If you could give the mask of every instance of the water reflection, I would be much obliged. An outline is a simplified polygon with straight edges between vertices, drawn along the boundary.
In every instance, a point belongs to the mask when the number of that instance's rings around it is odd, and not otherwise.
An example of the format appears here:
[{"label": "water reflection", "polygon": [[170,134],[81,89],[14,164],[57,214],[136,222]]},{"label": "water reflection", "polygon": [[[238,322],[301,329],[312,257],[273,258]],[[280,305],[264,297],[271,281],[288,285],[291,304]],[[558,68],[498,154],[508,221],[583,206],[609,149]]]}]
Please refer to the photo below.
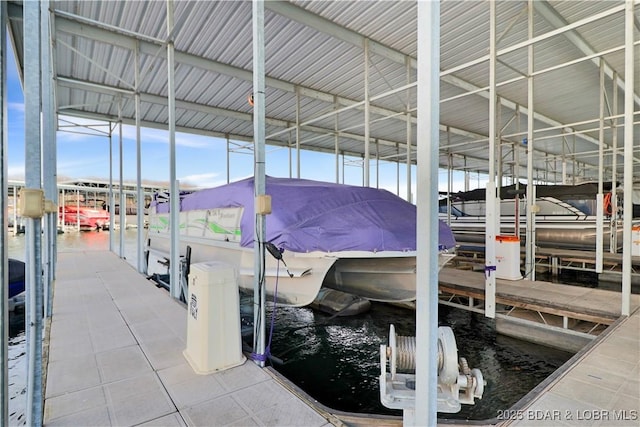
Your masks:
[{"label": "water reflection", "polygon": [[[400,411],[386,409],[379,402],[378,376],[380,372],[379,361],[379,345],[387,342],[390,322],[394,324],[399,335],[415,335],[415,312],[382,304],[373,304],[371,312],[348,318],[332,318],[305,308],[291,309],[278,309],[271,352],[285,363],[274,367],[324,405],[339,410],[356,412],[401,415]],[[569,353],[497,335],[494,322],[480,315],[442,306],[439,312],[440,324],[451,326],[455,333],[460,356],[467,358],[470,366],[480,368],[488,382],[483,399],[472,406],[465,405],[459,414],[440,414],[447,418],[481,420],[495,417],[498,410],[510,407],[571,357]],[[296,320],[302,312],[310,323],[301,326]]]}]

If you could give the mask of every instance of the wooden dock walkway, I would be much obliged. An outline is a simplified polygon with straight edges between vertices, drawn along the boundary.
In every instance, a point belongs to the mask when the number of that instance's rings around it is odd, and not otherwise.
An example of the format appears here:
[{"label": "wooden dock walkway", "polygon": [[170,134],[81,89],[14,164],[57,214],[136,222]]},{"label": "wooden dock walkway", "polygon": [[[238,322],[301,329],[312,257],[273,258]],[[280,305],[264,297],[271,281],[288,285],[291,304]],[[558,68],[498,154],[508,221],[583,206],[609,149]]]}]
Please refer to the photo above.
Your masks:
[{"label": "wooden dock walkway", "polygon": [[249,360],[239,367],[208,375],[196,375],[182,354],[186,346],[186,310],[163,290],[154,287],[128,264],[111,252],[85,252],[59,253],[46,373],[45,408],[44,421],[47,426],[67,425],[80,426],[122,426],[145,425],[180,426],[240,425],[325,426],[330,425],[331,416],[315,409],[270,369],[261,369]]},{"label": "wooden dock walkway", "polygon": [[[608,325],[614,323],[621,315],[621,294],[617,292],[585,287],[566,285],[542,281],[496,279],[496,302],[502,304],[570,318]],[[484,273],[450,268],[443,268],[439,275],[439,289],[448,294],[455,294],[473,298],[479,300],[484,300],[485,278]],[[631,302],[632,311],[640,306],[640,295],[631,295]]]},{"label": "wooden dock walkway", "polygon": [[[577,352],[616,321],[621,315],[622,300],[620,292],[577,286],[566,285],[541,281],[496,279],[496,331],[502,334],[573,352]],[[439,274],[439,303],[445,305],[484,314],[485,273],[444,267]],[[631,295],[631,312],[640,307],[640,295]]]}]

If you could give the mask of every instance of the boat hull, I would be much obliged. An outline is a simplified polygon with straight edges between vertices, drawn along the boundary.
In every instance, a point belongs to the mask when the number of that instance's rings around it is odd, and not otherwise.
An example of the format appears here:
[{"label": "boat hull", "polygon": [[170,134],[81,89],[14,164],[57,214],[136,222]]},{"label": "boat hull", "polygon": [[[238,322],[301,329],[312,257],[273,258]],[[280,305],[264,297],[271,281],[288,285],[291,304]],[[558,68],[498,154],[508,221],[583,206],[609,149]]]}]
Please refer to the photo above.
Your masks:
[{"label": "boat hull", "polygon": [[110,216],[108,212],[103,210],[83,207],[69,206],[61,206],[59,212],[59,221],[65,225],[80,227],[80,230],[86,231],[108,229],[110,224]]},{"label": "boat hull", "polygon": [[[267,254],[265,258],[265,287],[267,295],[271,298],[275,297],[279,303],[291,306],[307,306],[314,300],[322,285],[325,275],[336,260],[334,257],[308,257],[300,258],[291,253],[286,253],[283,258],[294,277],[290,277],[284,265]],[[180,236],[180,253],[185,255],[187,246],[191,246],[191,264],[216,260],[228,264],[238,271],[238,284],[241,290],[252,292],[254,288],[254,261],[253,250],[240,247],[239,243],[208,241],[191,237]],[[169,235],[156,234],[148,237],[149,249],[148,274],[166,272],[166,264],[170,251]]]},{"label": "boat hull", "polygon": [[[535,236],[537,246],[581,250],[595,250],[597,233],[595,221],[588,219],[581,220],[573,218],[564,220],[559,219],[541,218],[536,220]],[[484,218],[458,217],[460,218],[452,218],[450,225],[456,241],[462,244],[467,243],[485,243],[485,226]],[[501,221],[500,234],[515,235],[514,223],[512,219]],[[608,223],[603,228],[603,247],[605,251],[609,251],[611,244],[611,228]],[[622,225],[615,230],[616,235],[617,249],[620,250],[622,246]],[[525,245],[526,227],[525,222],[520,222],[520,228],[521,244]]]}]

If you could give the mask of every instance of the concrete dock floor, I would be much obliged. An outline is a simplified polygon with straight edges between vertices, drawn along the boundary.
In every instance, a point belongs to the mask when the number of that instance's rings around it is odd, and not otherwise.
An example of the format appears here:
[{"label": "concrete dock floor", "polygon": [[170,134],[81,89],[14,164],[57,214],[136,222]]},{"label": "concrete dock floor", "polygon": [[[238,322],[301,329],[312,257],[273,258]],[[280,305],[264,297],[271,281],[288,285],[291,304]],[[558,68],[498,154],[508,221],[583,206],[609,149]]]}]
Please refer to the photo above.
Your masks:
[{"label": "concrete dock floor", "polygon": [[48,426],[112,426],[150,425],[157,426],[263,425],[270,426],[321,426],[330,425],[327,419],[299,398],[267,371],[248,361],[238,367],[208,375],[196,375],[182,354],[186,346],[186,310],[163,291],[153,286],[124,261],[111,252],[85,252],[59,253],[58,259],[46,381],[44,422]]},{"label": "concrete dock floor", "polygon": [[640,308],[629,317],[621,319],[594,342],[578,354],[570,361],[572,365],[546,386],[537,391],[537,395],[524,406],[501,414],[505,421],[504,425],[525,426],[640,426]]}]

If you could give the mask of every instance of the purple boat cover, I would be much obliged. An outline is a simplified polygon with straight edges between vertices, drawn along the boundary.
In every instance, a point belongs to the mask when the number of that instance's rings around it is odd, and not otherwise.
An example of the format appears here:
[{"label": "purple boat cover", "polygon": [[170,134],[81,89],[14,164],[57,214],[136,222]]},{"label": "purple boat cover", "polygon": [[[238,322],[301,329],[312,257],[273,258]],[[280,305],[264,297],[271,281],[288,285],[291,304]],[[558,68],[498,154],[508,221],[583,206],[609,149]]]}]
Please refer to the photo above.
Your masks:
[{"label": "purple boat cover", "polygon": [[[266,216],[266,240],[285,250],[302,253],[316,251],[328,252],[351,251],[416,251],[416,206],[385,190],[300,179],[276,178],[266,176],[266,194],[271,195],[272,213]],[[241,245],[245,247],[254,246],[254,182],[252,177],[244,180],[214,188],[197,191],[181,197],[181,211],[230,207],[244,207],[241,223]],[[439,220],[439,250],[455,247],[455,240],[450,228],[443,222]],[[156,203],[158,213],[166,213],[169,209],[169,203]]]}]

